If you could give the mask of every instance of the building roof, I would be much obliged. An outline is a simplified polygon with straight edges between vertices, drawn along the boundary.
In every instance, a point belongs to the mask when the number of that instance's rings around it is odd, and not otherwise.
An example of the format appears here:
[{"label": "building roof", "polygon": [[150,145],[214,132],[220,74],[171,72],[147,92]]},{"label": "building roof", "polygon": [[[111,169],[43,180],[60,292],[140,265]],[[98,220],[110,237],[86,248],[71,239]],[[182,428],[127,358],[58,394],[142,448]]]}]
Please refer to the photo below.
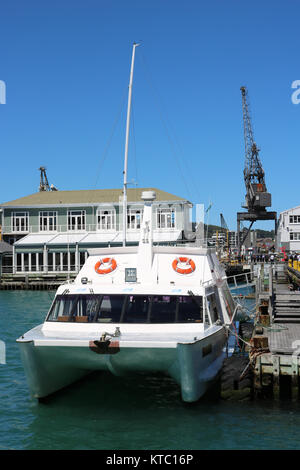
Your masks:
[{"label": "building roof", "polygon": [[300,208],[300,206],[295,206],[297,207],[292,207],[294,208],[287,209],[281,212],[280,214],[285,214],[291,212],[295,210],[299,210]]},{"label": "building roof", "polygon": [[[39,192],[11,201],[1,204],[2,207],[10,207],[22,206],[27,207],[44,205],[47,206],[51,205],[86,204],[116,203],[120,201],[120,197],[122,197],[122,189],[98,189],[94,190],[81,190],[59,191],[45,191]],[[132,188],[127,190],[127,198],[128,202],[137,202],[141,201],[141,192],[151,190],[156,192],[156,201],[186,201],[186,199],[155,188]]]},{"label": "building roof", "polygon": [[4,241],[0,240],[0,253],[12,253],[13,251],[13,247],[11,245]]}]

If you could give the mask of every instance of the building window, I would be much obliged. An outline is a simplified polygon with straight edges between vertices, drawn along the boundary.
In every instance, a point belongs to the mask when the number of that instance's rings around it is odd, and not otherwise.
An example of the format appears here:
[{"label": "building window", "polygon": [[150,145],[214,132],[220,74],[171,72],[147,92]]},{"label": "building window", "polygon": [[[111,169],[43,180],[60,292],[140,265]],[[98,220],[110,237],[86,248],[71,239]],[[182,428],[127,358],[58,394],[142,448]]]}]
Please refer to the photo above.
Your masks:
[{"label": "building window", "polygon": [[11,227],[13,232],[27,232],[28,230],[28,218],[29,220],[28,212],[13,212],[11,218]]},{"label": "building window", "polygon": [[100,230],[115,230],[115,211],[113,210],[100,210],[98,211],[97,212],[97,229]]},{"label": "building window", "polygon": [[290,232],[290,240],[297,241],[299,241],[300,239],[300,232]]},{"label": "building window", "polygon": [[173,209],[167,208],[169,209],[158,209],[157,212],[157,228],[164,229],[175,228],[175,210]]},{"label": "building window", "polygon": [[291,224],[295,224],[300,223],[300,215],[290,215],[289,218],[289,223]]},{"label": "building window", "polygon": [[39,213],[39,225],[40,231],[56,231],[57,229],[57,212],[51,211],[44,211]]},{"label": "building window", "polygon": [[73,211],[68,211],[68,230],[76,231],[85,230],[85,211],[83,210],[75,210]]},{"label": "building window", "polygon": [[130,229],[140,229],[141,225],[143,211],[142,210],[130,209],[127,212],[127,228]]}]

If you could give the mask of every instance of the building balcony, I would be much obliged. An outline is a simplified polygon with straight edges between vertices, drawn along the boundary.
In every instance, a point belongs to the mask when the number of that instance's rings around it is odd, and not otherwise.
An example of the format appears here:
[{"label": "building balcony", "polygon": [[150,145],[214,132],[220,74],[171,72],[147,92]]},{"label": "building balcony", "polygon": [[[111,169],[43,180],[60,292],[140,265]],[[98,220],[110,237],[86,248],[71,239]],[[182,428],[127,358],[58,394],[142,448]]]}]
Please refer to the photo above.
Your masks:
[{"label": "building balcony", "polygon": [[[8,226],[2,226],[2,235],[15,235],[42,234],[48,234],[75,233],[97,233],[116,234],[122,231],[122,226],[119,224],[112,228],[104,228],[96,224],[86,224],[84,225],[75,225],[71,226],[67,225],[58,225],[50,229],[41,229],[41,227],[37,225],[31,225],[24,229],[18,229]],[[178,232],[178,228],[174,227],[165,227],[161,228],[154,225],[153,230],[164,232]],[[128,226],[126,230],[127,233],[136,233],[140,231],[140,227],[130,227]]]}]

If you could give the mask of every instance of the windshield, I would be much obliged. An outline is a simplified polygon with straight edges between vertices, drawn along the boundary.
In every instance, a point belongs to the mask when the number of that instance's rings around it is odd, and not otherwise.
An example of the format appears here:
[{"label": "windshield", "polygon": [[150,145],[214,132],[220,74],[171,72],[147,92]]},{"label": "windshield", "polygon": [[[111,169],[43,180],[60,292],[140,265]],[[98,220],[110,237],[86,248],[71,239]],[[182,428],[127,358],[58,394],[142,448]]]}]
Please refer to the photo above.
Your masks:
[{"label": "windshield", "polygon": [[46,321],[73,321],[77,322],[102,323],[108,322],[113,323],[175,323],[202,322],[203,318],[203,306],[202,297],[198,296],[161,296],[157,295],[153,296],[133,295],[100,295],[93,294],[89,295],[58,295],[55,300]]}]

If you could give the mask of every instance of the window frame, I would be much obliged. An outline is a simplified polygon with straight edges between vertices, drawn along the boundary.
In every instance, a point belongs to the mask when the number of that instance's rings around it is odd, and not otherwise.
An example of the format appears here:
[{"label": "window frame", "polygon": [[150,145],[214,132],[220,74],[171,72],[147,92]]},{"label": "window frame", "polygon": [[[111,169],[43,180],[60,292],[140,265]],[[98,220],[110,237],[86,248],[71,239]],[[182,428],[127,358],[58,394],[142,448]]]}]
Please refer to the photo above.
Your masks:
[{"label": "window frame", "polygon": [[[127,230],[138,230],[140,229],[142,225],[143,215],[143,209],[128,208],[127,211]],[[138,218],[135,216],[139,215],[139,218]],[[133,219],[130,218],[134,217]],[[139,219],[139,222],[138,223],[138,219]]]},{"label": "window frame", "polygon": [[[75,319],[80,315],[75,315],[79,301],[95,300],[98,304],[98,309],[94,314],[92,320],[85,320],[89,323],[98,324],[107,322],[105,315],[99,317],[102,307],[104,313],[103,302],[105,297],[109,297],[109,303],[113,300],[118,301],[118,298],[123,297],[121,309],[120,310],[119,321],[112,321],[108,323],[125,324],[176,324],[199,323],[204,323],[204,316],[205,312],[203,296],[175,295],[166,295],[166,296],[154,294],[153,295],[133,294],[77,294],[61,294],[57,295],[52,304],[46,318],[46,321],[53,322],[66,321],[68,322],[79,321]],[[152,311],[154,298],[167,297],[170,302],[171,298],[175,298],[174,313],[170,309],[170,313],[174,315],[174,321],[152,321]],[[141,319],[146,319],[145,321],[124,321],[124,317],[128,315],[129,301],[131,297],[135,297],[135,300],[140,300],[147,299],[147,310],[144,316],[141,315]],[[190,299],[192,304],[195,302],[199,309],[197,313],[198,319],[195,315],[195,309],[191,310],[191,315],[196,318],[190,320],[180,321],[180,318],[188,314],[184,310],[185,299]],[[65,310],[65,306],[62,302],[59,306],[58,301],[69,302],[73,301],[73,305],[71,305],[71,310],[69,315],[58,315],[59,311]],[[55,310],[57,311],[56,317],[52,319],[49,318],[54,314]],[[61,320],[57,319],[60,317],[65,317]],[[137,313],[133,311],[133,317]],[[181,306],[183,310],[179,312]],[[112,303],[110,308],[113,308]],[[85,317],[87,315],[81,315]]]},{"label": "window frame", "polygon": [[[98,209],[96,213],[96,223],[97,231],[104,231],[108,232],[109,231],[115,231],[116,229],[116,210],[111,208],[107,209]],[[103,227],[101,218],[104,217],[105,222]],[[110,227],[108,227],[108,220],[110,217]]]},{"label": "window frame", "polygon": [[[293,214],[291,215],[289,215],[289,224],[300,224],[300,215],[296,214],[295,215]],[[292,222],[291,220],[292,218]]]},{"label": "window frame", "polygon": [[[13,211],[11,214],[11,231],[13,232],[24,233],[29,232],[29,212],[27,211]],[[24,222],[25,229],[23,230],[17,229],[16,221],[19,220],[23,220],[24,218],[25,224]],[[19,226],[21,225],[20,223]]]},{"label": "window frame", "polygon": [[290,231],[292,232],[289,232],[290,237],[290,241],[300,241],[300,232],[296,232]]},{"label": "window frame", "polygon": [[[57,227],[58,213],[57,211],[39,211],[39,232],[55,232],[57,231]],[[50,226],[49,222],[51,218],[55,218],[54,219],[52,227],[54,228],[50,228]],[[47,219],[46,228],[42,228],[44,225],[44,221],[45,217]]]},{"label": "window frame", "polygon": [[[176,229],[176,209],[173,207],[166,208],[162,207],[161,208],[157,208],[156,215],[156,228],[161,230],[165,230]],[[162,226],[162,220],[164,220],[164,222],[165,226]],[[170,219],[168,221],[168,217],[169,215]]]},{"label": "window frame", "polygon": [[[80,231],[85,231],[86,229],[86,210],[79,209],[75,210],[68,210],[67,213],[67,227],[68,231],[75,232]],[[70,224],[71,220],[71,217],[76,217],[76,223],[72,229],[73,225]],[[79,216],[81,219],[81,225],[80,223],[81,228],[78,228],[78,222]],[[81,212],[80,213],[82,214],[75,214],[77,213]]]}]

